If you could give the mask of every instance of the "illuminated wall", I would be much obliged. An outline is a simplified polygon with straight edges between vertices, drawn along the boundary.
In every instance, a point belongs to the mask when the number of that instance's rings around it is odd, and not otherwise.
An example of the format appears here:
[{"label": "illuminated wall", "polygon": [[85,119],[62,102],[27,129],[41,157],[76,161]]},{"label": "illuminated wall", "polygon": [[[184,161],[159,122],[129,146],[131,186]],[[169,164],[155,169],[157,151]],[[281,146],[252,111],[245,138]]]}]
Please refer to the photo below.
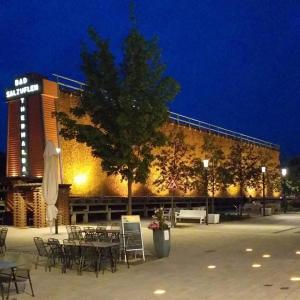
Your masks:
[{"label": "illuminated wall", "polygon": [[[71,195],[90,196],[99,196],[103,195],[122,196],[127,196],[127,185],[125,181],[121,182],[120,177],[108,176],[102,171],[100,159],[93,157],[90,150],[86,145],[78,143],[74,140],[70,141],[66,141],[61,137],[59,137],[59,143],[62,150],[62,161],[63,177],[64,183],[72,184],[71,191]],[[203,143],[203,137],[209,133],[171,123],[168,123],[163,129],[166,133],[179,127],[183,130],[185,137],[185,142],[191,145],[195,146],[195,155],[201,157],[200,149]],[[159,195],[161,196],[168,195],[168,191],[164,191],[159,193],[153,183],[156,177],[154,168],[153,167],[146,185],[136,184],[133,185],[133,195],[137,196],[150,195]],[[76,96],[71,94],[61,92],[58,99],[57,108],[60,111],[68,112],[70,107],[76,104]],[[214,135],[216,141],[222,148],[225,154],[229,154],[230,147],[234,140],[224,136]],[[217,197],[227,196],[234,197],[239,197],[239,188],[235,186],[230,186],[225,194],[216,193]],[[279,151],[267,148],[264,148],[271,156],[274,163],[279,166]],[[252,197],[260,196],[255,190],[247,190]],[[197,196],[196,192],[191,192],[184,195],[187,196]],[[258,150],[264,147],[259,146],[254,146]],[[89,123],[87,118],[82,122]],[[271,195],[277,197],[279,193]],[[178,195],[183,194],[179,192]]]},{"label": "illuminated wall", "polygon": [[[108,176],[101,170],[101,160],[92,156],[90,148],[73,140],[67,141],[57,134],[60,128],[53,113],[57,111],[69,112],[70,107],[76,105],[77,98],[76,94],[59,90],[57,83],[48,80],[39,75],[33,74],[15,80],[14,86],[6,91],[8,111],[7,177],[43,177],[43,154],[46,140],[52,140],[55,145],[61,148],[60,163],[60,173],[62,177],[62,183],[71,184],[71,194],[81,196],[127,196],[127,185],[125,181],[121,182],[120,177],[116,176]],[[161,129],[166,133],[180,127],[183,131],[186,138],[185,142],[195,147],[195,156],[201,157],[201,148],[204,136],[209,133],[171,123],[169,123]],[[146,185],[134,184],[133,189],[133,195],[137,196],[150,195],[168,195],[168,191],[158,193],[157,188],[153,186],[153,181],[157,178],[153,167]],[[229,153],[230,147],[234,140],[228,137],[214,135],[216,141],[222,148],[225,154]],[[264,149],[271,156],[275,165],[279,165],[279,151],[255,145],[257,151]],[[231,185],[225,194],[216,193],[216,197],[227,196],[235,197],[239,195],[239,188]],[[254,197],[262,195],[250,189],[248,194]],[[89,119],[87,118],[81,121],[89,125]],[[197,196],[195,191],[185,195]],[[278,192],[272,196],[278,196]]]}]

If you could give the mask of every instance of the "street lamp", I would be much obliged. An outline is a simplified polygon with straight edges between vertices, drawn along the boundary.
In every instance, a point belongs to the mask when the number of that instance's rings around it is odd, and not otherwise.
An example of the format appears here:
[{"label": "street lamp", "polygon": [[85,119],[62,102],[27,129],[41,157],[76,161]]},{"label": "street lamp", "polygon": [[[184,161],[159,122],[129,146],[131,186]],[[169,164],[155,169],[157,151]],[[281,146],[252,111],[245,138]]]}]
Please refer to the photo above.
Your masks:
[{"label": "street lamp", "polygon": [[282,180],[281,185],[282,183],[282,198],[283,210],[285,214],[287,211],[287,205],[285,189],[285,178],[287,174],[287,170],[286,168],[282,168],[281,170]]},{"label": "street lamp", "polygon": [[208,225],[208,169],[209,161],[208,159],[204,159],[203,161],[203,165],[205,170],[205,176],[206,192],[206,225]]},{"label": "street lamp", "polygon": [[262,177],[263,191],[263,216],[265,216],[265,179],[266,167],[262,166],[261,169],[262,173]]}]

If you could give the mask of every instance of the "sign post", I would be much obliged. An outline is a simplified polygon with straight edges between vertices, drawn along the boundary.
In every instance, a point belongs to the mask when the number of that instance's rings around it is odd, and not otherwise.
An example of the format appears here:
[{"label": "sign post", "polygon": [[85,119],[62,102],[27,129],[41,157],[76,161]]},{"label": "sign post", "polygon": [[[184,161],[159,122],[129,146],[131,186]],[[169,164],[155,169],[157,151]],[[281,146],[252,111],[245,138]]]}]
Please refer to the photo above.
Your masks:
[{"label": "sign post", "polygon": [[[121,222],[123,238],[123,242],[124,248],[126,252],[133,251],[131,252],[141,251],[142,253],[143,260],[145,261],[144,247],[141,228],[140,216],[138,215],[124,215],[122,216],[121,217]],[[125,260],[127,263],[127,255],[125,252]]]},{"label": "sign post", "polygon": [[174,178],[171,178],[170,182],[169,183],[168,187],[171,192],[171,227],[175,227],[176,223],[175,225],[175,219],[174,202],[174,191],[177,187],[177,186],[176,182]]}]

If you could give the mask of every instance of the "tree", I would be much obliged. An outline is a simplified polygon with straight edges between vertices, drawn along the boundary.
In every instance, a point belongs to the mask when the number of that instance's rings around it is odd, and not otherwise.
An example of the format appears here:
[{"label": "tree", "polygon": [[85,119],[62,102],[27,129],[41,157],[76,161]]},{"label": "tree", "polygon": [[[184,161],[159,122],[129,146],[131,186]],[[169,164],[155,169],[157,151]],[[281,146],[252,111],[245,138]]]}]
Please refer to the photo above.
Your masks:
[{"label": "tree", "polygon": [[4,152],[0,152],[0,176],[3,176],[4,178],[6,171],[6,154]]},{"label": "tree", "polygon": [[[175,131],[171,131],[167,137],[167,143],[160,151],[156,156],[155,160],[153,164],[158,174],[157,178],[154,180],[153,184],[157,186],[159,191],[174,189],[186,192],[191,189],[190,172],[192,165],[192,152],[194,148],[190,145],[185,142],[185,138],[184,134],[182,130]],[[174,186],[174,188],[170,188],[170,186]]]},{"label": "tree", "polygon": [[287,196],[299,197],[300,193],[300,157],[298,156],[289,160],[287,164],[288,172],[286,177],[283,181],[283,187],[285,190]]},{"label": "tree", "polygon": [[[272,157],[270,154],[270,150],[265,148],[261,148],[258,152],[260,167],[265,166],[266,168],[265,178],[267,190],[266,195],[268,196],[272,195],[274,191],[280,191],[281,189],[281,182],[279,166],[272,161]],[[256,188],[261,191],[262,189],[262,184],[260,184],[260,186]]]},{"label": "tree", "polygon": [[216,191],[222,191],[226,189],[229,185],[231,183],[230,176],[228,169],[226,166],[224,153],[221,148],[217,143],[215,138],[211,135],[205,135],[203,143],[201,147],[201,152],[205,158],[209,160],[209,165],[207,173],[207,184],[206,181],[206,174],[205,170],[203,166],[203,161],[198,158],[194,159],[194,168],[193,175],[194,186],[199,190],[197,191],[206,189],[206,183],[208,191],[212,195],[211,200],[211,213],[214,213],[214,200]]},{"label": "tree", "polygon": [[[154,158],[152,149],[163,145],[165,141],[165,136],[159,129],[168,119],[167,103],[176,96],[179,90],[179,85],[174,79],[163,75],[165,68],[160,59],[160,53],[156,39],[146,40],[134,26],[124,41],[123,50],[123,60],[120,66],[117,65],[109,47],[109,43],[98,35],[93,29],[89,29],[89,34],[95,46],[95,50],[90,50],[85,45],[81,54],[83,63],[82,67],[86,80],[86,86],[76,106],[71,109],[69,114],[59,112],[57,117],[62,126],[60,133],[65,139],[74,139],[90,147],[94,156],[101,158],[102,169],[109,175],[121,175],[122,180],[126,180],[128,187],[128,213],[132,214],[132,183],[145,183],[149,173],[149,167]],[[82,122],[87,116],[90,121],[88,124]]]},{"label": "tree", "polygon": [[227,165],[232,181],[235,186],[239,186],[240,191],[239,214],[242,214],[243,205],[245,204],[245,193],[247,193],[247,188],[253,188],[257,189],[259,180],[261,173],[260,168],[258,165],[258,156],[253,145],[240,140],[238,140],[232,143],[228,157]]},{"label": "tree", "polygon": [[170,132],[167,138],[167,143],[165,147],[161,148],[160,152],[156,156],[156,158],[153,165],[158,173],[158,177],[154,180],[153,184],[157,186],[159,191],[169,190],[172,194],[172,211],[171,220],[173,226],[174,224],[174,210],[173,195],[175,190],[186,192],[192,187],[190,178],[192,163],[192,155],[193,147],[190,145],[185,143],[185,138],[184,134],[182,130],[177,130]]}]

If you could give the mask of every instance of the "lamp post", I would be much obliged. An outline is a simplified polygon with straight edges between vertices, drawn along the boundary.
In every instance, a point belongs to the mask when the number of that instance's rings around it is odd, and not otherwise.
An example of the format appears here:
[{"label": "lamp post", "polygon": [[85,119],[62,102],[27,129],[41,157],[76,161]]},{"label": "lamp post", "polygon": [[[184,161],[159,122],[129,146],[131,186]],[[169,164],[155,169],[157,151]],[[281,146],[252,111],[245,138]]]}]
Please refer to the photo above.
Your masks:
[{"label": "lamp post", "polygon": [[287,205],[285,189],[285,178],[287,174],[287,170],[286,168],[282,168],[281,170],[282,180],[281,184],[282,186],[282,198],[283,210],[285,214],[287,211]]},{"label": "lamp post", "polygon": [[[56,150],[56,152],[59,158],[60,172],[60,176],[61,174],[61,168],[60,157],[61,149],[57,147]],[[55,220],[55,234],[58,234],[58,213]],[[62,176],[61,177],[62,179]]]},{"label": "lamp post", "polygon": [[206,193],[206,225],[208,225],[208,169],[209,161],[208,159],[204,159],[203,161],[203,165],[205,170],[205,177]]},{"label": "lamp post", "polygon": [[266,167],[262,166],[261,169],[262,173],[262,177],[263,193],[263,216],[265,216],[265,179]]}]

